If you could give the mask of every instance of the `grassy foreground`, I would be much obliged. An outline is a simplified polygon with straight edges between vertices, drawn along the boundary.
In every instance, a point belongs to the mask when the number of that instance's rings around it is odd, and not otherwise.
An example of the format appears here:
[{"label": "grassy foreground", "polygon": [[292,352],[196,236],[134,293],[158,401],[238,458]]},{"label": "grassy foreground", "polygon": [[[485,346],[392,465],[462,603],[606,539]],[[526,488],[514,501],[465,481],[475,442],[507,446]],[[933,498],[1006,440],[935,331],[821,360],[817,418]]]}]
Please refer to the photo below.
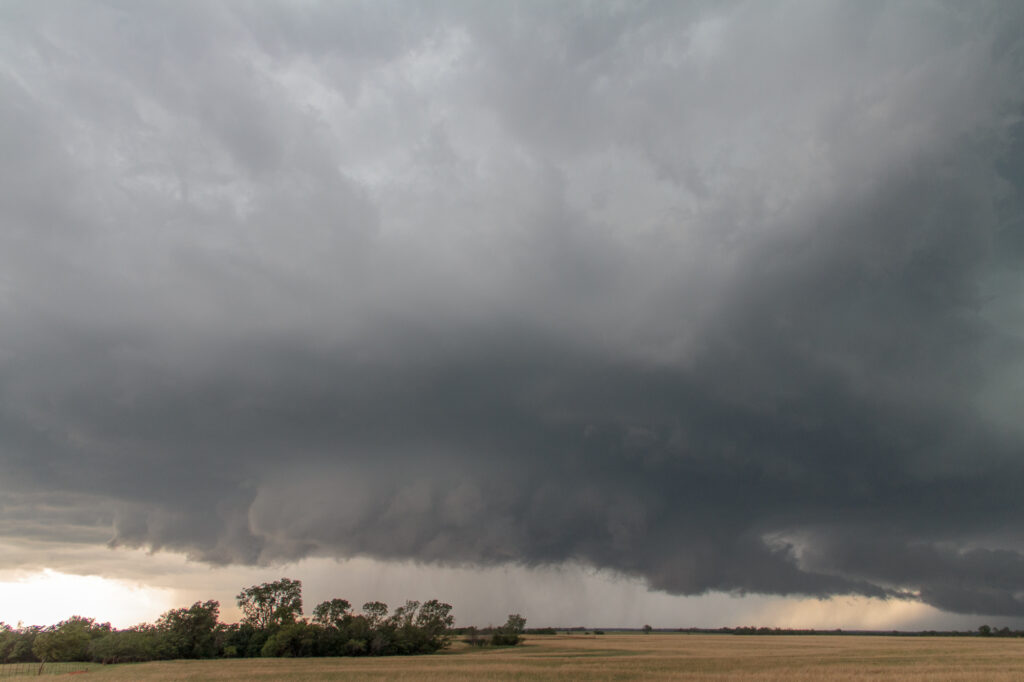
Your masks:
[{"label": "grassy foreground", "polygon": [[336,679],[459,680],[574,680],[671,679],[675,680],[840,681],[886,680],[943,682],[957,680],[996,682],[1024,680],[1024,639],[797,636],[746,636],[667,634],[610,634],[599,636],[568,635],[528,637],[524,645],[511,649],[470,649],[459,643],[444,653],[412,657],[182,661],[104,666],[89,665],[84,680],[313,680]]}]

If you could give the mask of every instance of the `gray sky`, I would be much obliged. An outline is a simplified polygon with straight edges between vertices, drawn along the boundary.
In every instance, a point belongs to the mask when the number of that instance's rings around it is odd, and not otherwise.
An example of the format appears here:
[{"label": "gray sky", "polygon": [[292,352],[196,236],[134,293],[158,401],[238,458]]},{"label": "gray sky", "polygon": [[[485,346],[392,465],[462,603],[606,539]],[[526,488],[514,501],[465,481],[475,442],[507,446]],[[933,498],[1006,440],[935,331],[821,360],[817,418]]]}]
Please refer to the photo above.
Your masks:
[{"label": "gray sky", "polygon": [[[184,555],[223,576],[357,558],[346,576],[393,569],[396,583],[434,574],[484,586],[500,575],[535,576],[537,605],[563,590],[566,574],[672,606],[730,599],[738,619],[761,608],[830,598],[1024,622],[1024,19],[1019,2],[399,3],[110,2],[0,2],[0,543],[0,571],[58,570],[160,583],[162,558]],[[466,593],[463,609],[484,620],[488,588]],[[615,617],[606,604],[572,612],[580,620]],[[185,571],[197,592],[205,573]]]}]

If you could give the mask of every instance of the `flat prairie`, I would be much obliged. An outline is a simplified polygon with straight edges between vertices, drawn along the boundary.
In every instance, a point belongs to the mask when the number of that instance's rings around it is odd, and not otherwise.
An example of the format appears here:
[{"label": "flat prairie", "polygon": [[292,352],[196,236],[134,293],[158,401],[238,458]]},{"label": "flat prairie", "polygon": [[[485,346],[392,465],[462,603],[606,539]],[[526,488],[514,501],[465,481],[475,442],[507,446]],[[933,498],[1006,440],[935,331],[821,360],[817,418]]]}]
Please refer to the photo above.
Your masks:
[{"label": "flat prairie", "polygon": [[107,666],[90,665],[85,678],[91,680],[435,680],[604,680],[653,679],[707,681],[733,680],[771,682],[892,680],[902,682],[941,682],[952,681],[1007,682],[1024,680],[1024,639],[860,636],[754,636],[614,633],[596,636],[577,635],[529,636],[521,647],[478,650],[457,642],[444,653],[410,657],[286,659],[249,659],[161,662]]}]

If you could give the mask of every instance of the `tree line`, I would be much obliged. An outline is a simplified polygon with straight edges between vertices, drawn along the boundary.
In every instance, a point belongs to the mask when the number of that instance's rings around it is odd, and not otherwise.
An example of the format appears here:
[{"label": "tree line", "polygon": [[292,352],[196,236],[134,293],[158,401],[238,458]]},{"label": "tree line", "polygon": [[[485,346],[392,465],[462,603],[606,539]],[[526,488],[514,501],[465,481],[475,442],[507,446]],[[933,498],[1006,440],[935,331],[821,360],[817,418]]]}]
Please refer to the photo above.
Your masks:
[{"label": "tree line", "polygon": [[[932,630],[910,631],[888,630],[850,630],[834,629],[830,630],[786,628],[758,626],[725,627],[712,629],[695,627],[672,629],[659,629],[658,632],[674,632],[696,634],[770,635],[872,636],[931,637],[1024,637],[1024,630],[1011,630],[1007,627],[997,629],[987,625],[982,625],[975,631],[942,631]],[[645,633],[651,632],[650,626],[645,625],[643,629]]]},{"label": "tree line", "polygon": [[387,604],[377,601],[367,602],[357,614],[346,599],[327,600],[314,607],[311,618],[304,618],[300,580],[283,579],[245,588],[235,597],[244,617],[238,623],[219,622],[220,604],[215,600],[197,602],[188,607],[167,611],[154,623],[120,629],[78,615],[51,626],[12,627],[0,622],[0,662],[35,662],[90,661],[104,663],[137,662],[154,660],[240,657],[371,656],[430,653],[450,645],[454,622],[451,605],[433,599],[425,602],[409,601],[389,612]]}]

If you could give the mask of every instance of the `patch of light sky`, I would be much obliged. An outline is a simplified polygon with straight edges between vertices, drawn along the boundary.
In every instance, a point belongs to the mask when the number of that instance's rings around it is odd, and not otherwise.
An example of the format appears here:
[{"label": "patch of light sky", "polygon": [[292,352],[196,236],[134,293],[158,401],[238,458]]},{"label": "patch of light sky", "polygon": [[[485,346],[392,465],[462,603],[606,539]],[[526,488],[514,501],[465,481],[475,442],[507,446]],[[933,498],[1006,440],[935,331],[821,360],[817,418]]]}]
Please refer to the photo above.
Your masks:
[{"label": "patch of light sky", "polygon": [[[78,614],[121,627],[154,621],[165,611],[209,599],[220,600],[222,622],[235,622],[241,615],[233,599],[241,588],[286,576],[303,581],[305,613],[309,614],[318,602],[337,597],[348,599],[356,608],[368,601],[380,599],[394,608],[408,599],[440,599],[454,604],[457,625],[485,625],[503,622],[508,613],[516,612],[526,616],[530,627],[640,627],[646,623],[659,628],[758,626],[793,628],[869,630],[974,629],[983,621],[1000,627],[1011,621],[948,614],[916,601],[847,597],[796,599],[770,596],[717,593],[686,597],[648,591],[640,580],[572,564],[540,567],[506,566],[481,569],[477,567],[449,567],[358,558],[343,560],[310,558],[276,567],[212,567],[188,561],[184,555],[169,552],[147,553],[137,550],[118,550],[104,557],[106,577],[75,574],[70,567],[0,571],[0,622],[47,625]],[[143,565],[145,577],[132,575]]]}]

